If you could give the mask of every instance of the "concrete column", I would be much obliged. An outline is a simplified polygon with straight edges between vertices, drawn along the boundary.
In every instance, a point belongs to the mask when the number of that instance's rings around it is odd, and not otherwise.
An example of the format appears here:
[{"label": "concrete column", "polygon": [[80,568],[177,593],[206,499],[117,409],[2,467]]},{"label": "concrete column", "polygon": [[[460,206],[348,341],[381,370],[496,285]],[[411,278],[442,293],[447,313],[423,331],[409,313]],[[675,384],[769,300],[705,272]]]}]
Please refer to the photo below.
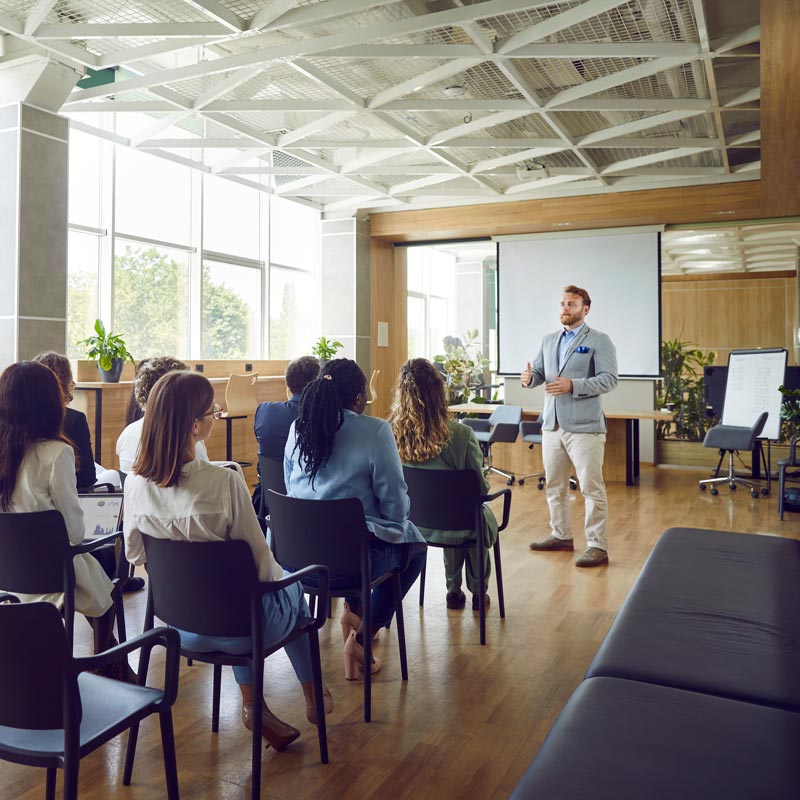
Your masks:
[{"label": "concrete column", "polygon": [[369,221],[352,218],[335,220],[323,220],[321,226],[321,333],[327,338],[339,339],[345,347],[336,355],[354,359],[369,378],[371,373],[371,286]]}]

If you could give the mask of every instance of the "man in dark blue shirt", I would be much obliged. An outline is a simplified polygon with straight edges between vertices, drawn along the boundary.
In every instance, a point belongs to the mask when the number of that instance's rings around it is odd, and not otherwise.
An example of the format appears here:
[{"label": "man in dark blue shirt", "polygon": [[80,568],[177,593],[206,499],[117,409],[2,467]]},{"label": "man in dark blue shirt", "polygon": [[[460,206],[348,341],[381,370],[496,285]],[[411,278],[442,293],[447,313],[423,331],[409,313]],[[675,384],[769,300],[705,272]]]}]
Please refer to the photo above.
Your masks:
[{"label": "man in dark blue shirt", "polygon": [[[282,463],[284,450],[292,422],[297,418],[299,407],[300,397],[305,386],[318,376],[320,368],[319,361],[313,356],[303,356],[290,362],[286,368],[285,377],[290,396],[287,402],[262,402],[257,408],[254,419],[254,430],[259,446],[259,455]],[[261,488],[259,482],[253,495],[253,502],[257,512],[260,508]]]}]

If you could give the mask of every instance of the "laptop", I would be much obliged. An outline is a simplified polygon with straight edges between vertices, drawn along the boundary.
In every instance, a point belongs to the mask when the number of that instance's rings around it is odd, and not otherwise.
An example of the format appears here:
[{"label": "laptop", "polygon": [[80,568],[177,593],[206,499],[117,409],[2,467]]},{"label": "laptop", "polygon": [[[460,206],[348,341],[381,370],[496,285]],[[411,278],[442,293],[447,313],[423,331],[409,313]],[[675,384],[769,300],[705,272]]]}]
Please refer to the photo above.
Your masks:
[{"label": "laptop", "polygon": [[117,531],[122,529],[123,493],[98,493],[79,495],[78,499],[83,512],[85,525],[85,537],[90,538],[97,538]]}]

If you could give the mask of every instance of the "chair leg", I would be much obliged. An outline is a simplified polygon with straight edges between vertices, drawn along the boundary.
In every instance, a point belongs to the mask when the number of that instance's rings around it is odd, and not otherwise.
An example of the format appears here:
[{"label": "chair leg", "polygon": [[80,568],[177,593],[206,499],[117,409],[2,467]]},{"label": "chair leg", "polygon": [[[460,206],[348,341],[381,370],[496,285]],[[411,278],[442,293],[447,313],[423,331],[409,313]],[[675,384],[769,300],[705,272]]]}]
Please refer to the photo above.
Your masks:
[{"label": "chair leg", "polygon": [[317,729],[320,752],[320,759],[323,764],[329,763],[326,724],[323,694],[323,687],[318,632],[314,629],[308,633],[309,646],[311,658],[313,683],[315,696],[315,704],[317,719]]},{"label": "chair leg", "polygon": [[401,578],[399,570],[394,572],[393,579],[395,602],[395,617],[397,621],[397,631],[400,656],[402,680],[408,681],[408,672],[404,620],[402,600]]},{"label": "chair leg", "polygon": [[122,593],[118,584],[114,591],[114,602],[118,641],[121,644],[127,641],[125,614]]},{"label": "chair leg", "polygon": [[478,597],[480,624],[480,645],[486,645],[486,611],[485,600],[486,596],[485,577],[485,556],[484,531],[481,525],[477,531],[477,546],[478,578],[479,592]]},{"label": "chair leg", "polygon": [[56,774],[56,767],[51,767],[46,769],[46,791],[45,800],[55,800]]},{"label": "chair leg", "polygon": [[251,795],[252,800],[260,800],[261,782],[261,763],[262,743],[261,738],[263,695],[263,656],[260,660],[260,667],[257,662],[257,657],[254,653],[253,670],[253,712],[252,717],[253,725],[251,745],[252,749],[252,762]]},{"label": "chair leg", "polygon": [[[221,686],[221,665],[214,664],[212,695],[212,732],[217,733],[219,729],[219,714]],[[254,706],[258,704],[254,700]]]},{"label": "chair leg", "polygon": [[312,617],[316,615],[317,594],[309,594],[308,598],[308,602],[310,613]]},{"label": "chair leg", "polygon": [[425,582],[426,578],[427,556],[427,551],[426,549],[425,556],[420,574],[420,581],[419,604],[420,608],[424,606]]},{"label": "chair leg", "polygon": [[499,614],[501,618],[505,618],[505,613],[504,596],[502,576],[502,569],[500,551],[499,535],[493,547],[494,555],[494,563],[498,596],[499,608]]},{"label": "chair leg", "polygon": [[168,800],[179,800],[179,788],[171,709],[167,708],[159,713],[163,756]]},{"label": "chair leg", "polygon": [[784,519],[784,497],[785,475],[785,470],[783,466],[779,466],[779,485],[778,508],[780,521]]},{"label": "chair leg", "polygon": [[[130,785],[131,781],[139,730],[139,723],[137,722],[130,727],[129,732],[123,774],[123,785]],[[151,650],[150,648],[144,648],[141,652],[138,669],[137,678],[137,684],[142,687],[146,682]]]},{"label": "chair leg", "polygon": [[78,783],[80,759],[77,744],[73,747],[67,746],[65,749],[63,775],[63,796],[64,800],[78,800]]}]

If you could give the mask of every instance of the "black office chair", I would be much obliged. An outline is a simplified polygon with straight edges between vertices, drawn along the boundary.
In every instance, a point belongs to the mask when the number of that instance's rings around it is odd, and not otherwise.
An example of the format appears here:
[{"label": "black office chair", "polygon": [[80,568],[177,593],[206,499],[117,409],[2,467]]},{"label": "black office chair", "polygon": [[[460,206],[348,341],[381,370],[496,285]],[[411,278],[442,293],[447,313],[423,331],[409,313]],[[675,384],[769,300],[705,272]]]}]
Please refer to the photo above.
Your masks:
[{"label": "black office chair", "polygon": [[[437,530],[473,530],[479,532],[476,538],[452,545],[429,542],[429,546],[447,549],[477,549],[479,586],[484,587],[485,520],[482,509],[484,503],[503,497],[503,515],[498,530],[498,538],[493,547],[500,618],[505,618],[505,613],[499,533],[508,526],[511,502],[511,489],[504,489],[486,496],[482,495],[478,475],[472,470],[438,470],[408,467],[403,469],[411,505],[409,517],[416,525]],[[480,640],[481,646],[486,644],[485,625],[485,592],[479,592]],[[420,606],[424,605],[424,593],[427,558],[420,575]]]},{"label": "black office chair", "polygon": [[[77,800],[80,759],[152,713],[159,715],[166,780],[166,795],[171,800],[178,800],[179,794],[171,711],[177,693],[179,661],[179,638],[177,632],[166,628],[155,629],[98,655],[86,658],[75,658],[57,609],[51,603],[0,604],[0,732],[0,758],[16,763],[46,768],[46,800],[54,800],[57,768],[64,769],[64,800]],[[166,648],[164,690],[112,680],[89,672],[105,667],[136,650],[142,650],[142,658],[155,644]],[[140,684],[146,675],[140,672]]]},{"label": "black office chair", "polygon": [[474,419],[464,419],[460,421],[473,429],[486,459],[486,464],[484,468],[484,475],[494,472],[507,478],[507,485],[511,486],[516,481],[513,473],[506,472],[493,466],[492,447],[493,443],[512,443],[516,441],[522,416],[522,407],[500,405],[492,413],[488,420]]},{"label": "black office chair", "polygon": [[267,491],[272,490],[280,494],[286,495],[286,489],[284,479],[284,465],[282,460],[278,460],[258,455],[259,479],[261,486],[261,492],[259,514],[260,517],[264,518],[270,513],[266,495]]},{"label": "black office chair", "polygon": [[[149,591],[145,619],[145,630],[152,628],[155,616],[172,627],[202,635],[228,637],[251,637],[253,645],[251,653],[239,655],[220,652],[200,652],[181,646],[180,653],[191,660],[214,664],[212,699],[212,732],[218,732],[221,677],[222,665],[250,665],[253,675],[252,778],[251,787],[253,800],[261,798],[261,731],[264,659],[298,637],[308,636],[311,658],[321,762],[328,763],[327,739],[319,645],[317,631],[325,623],[325,616],[319,614],[305,625],[296,628],[282,641],[270,647],[263,645],[263,595],[276,592],[311,575],[317,575],[321,596],[327,596],[328,572],[324,566],[314,565],[278,581],[259,583],[250,546],[242,540],[215,542],[191,542],[160,539],[143,535]],[[124,775],[130,777],[138,734],[138,724],[131,728]],[[147,674],[147,654],[143,654],[139,670],[140,679]]]},{"label": "black office chair", "polygon": [[[521,421],[519,427],[520,438],[525,442],[529,444],[529,449],[533,449],[536,444],[541,446],[542,442],[541,421]],[[543,489],[546,482],[546,476],[544,472],[538,472],[521,476],[517,481],[520,486],[524,485],[526,479],[533,477],[538,478],[537,487],[540,491]],[[569,486],[573,491],[577,490],[577,479],[571,476],[569,479]]]},{"label": "black office chair", "polygon": [[[710,486],[712,495],[718,495],[717,484],[728,483],[730,490],[735,490],[737,484],[746,485],[754,499],[759,496],[759,483],[737,476],[734,465],[734,451],[752,451],[756,440],[764,427],[768,416],[768,412],[763,412],[757,419],[752,427],[736,426],[720,424],[709,429],[705,435],[703,446],[720,449],[720,454],[728,453],[728,470],[726,475],[698,481],[701,492]],[[765,487],[760,490],[765,495],[769,493],[769,488]]]},{"label": "black office chair", "polygon": [[[68,641],[74,641],[74,611],[75,578],[73,558],[78,555],[95,551],[121,538],[121,531],[71,546],[63,517],[57,509],[35,512],[0,512],[0,585],[5,591],[36,595],[63,594],[63,615]],[[126,641],[126,630],[121,588],[122,581],[115,578],[112,593],[119,641]]]},{"label": "black office chair", "polygon": [[791,469],[800,470],[800,461],[796,452],[798,440],[800,440],[800,436],[794,436],[790,439],[789,448],[789,454],[787,458],[779,459],[778,464],[779,491],[778,504],[779,519],[784,520],[786,479],[788,477],[796,478],[800,473],[796,472],[790,472]]},{"label": "black office chair", "polygon": [[[373,634],[371,616],[371,590],[388,579],[393,583],[402,680],[408,680],[405,636],[400,576],[407,563],[383,575],[373,576],[371,569],[370,545],[374,535],[367,529],[362,504],[357,498],[330,500],[311,500],[287,497],[270,490],[268,500],[273,553],[278,562],[296,569],[311,563],[321,563],[328,567],[332,579],[344,579],[343,585],[331,590],[330,595],[340,597],[358,595],[362,598],[364,629],[363,643],[364,655],[364,718],[367,723],[371,721],[371,675]],[[315,583],[303,580],[304,589],[312,598],[319,593]],[[327,606],[321,594],[316,605],[319,616]]]}]

